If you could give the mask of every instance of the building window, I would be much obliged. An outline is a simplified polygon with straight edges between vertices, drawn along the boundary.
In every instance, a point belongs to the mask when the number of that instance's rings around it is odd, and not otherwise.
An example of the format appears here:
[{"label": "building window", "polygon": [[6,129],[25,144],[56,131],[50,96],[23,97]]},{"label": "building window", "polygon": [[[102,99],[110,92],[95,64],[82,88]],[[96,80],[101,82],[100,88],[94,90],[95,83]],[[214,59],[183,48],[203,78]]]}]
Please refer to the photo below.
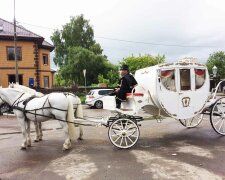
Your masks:
[{"label": "building window", "polygon": [[[8,75],[8,83],[16,83],[16,79],[15,74],[12,74]],[[19,84],[22,85],[23,85],[23,75],[19,75]]]},{"label": "building window", "polygon": [[48,65],[48,55],[47,54],[43,54],[43,63],[44,65]]},{"label": "building window", "polygon": [[[7,47],[7,60],[15,60],[14,53],[14,47]],[[22,54],[21,47],[17,47],[17,53],[16,51],[17,56],[17,60],[22,60]]]},{"label": "building window", "polygon": [[44,76],[44,88],[49,88],[49,76]]}]

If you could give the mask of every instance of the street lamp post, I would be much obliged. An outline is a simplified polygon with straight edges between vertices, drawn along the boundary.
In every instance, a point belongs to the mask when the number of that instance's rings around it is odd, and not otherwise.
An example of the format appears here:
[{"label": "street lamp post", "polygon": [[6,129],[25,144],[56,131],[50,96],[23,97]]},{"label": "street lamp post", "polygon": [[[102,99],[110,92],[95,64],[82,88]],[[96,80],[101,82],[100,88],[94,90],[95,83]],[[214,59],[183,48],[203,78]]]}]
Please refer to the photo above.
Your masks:
[{"label": "street lamp post", "polygon": [[213,69],[212,67],[213,76],[215,84],[215,89],[216,87],[216,79],[218,68],[214,65]]},{"label": "street lamp post", "polygon": [[83,71],[85,82],[85,91],[87,94],[86,87],[86,69],[83,69]]},{"label": "street lamp post", "polygon": [[17,51],[16,36],[16,25],[15,10],[15,0],[14,1],[14,57],[16,65],[15,66],[16,73],[15,78],[16,83],[19,83],[18,70],[18,64],[17,55]]}]

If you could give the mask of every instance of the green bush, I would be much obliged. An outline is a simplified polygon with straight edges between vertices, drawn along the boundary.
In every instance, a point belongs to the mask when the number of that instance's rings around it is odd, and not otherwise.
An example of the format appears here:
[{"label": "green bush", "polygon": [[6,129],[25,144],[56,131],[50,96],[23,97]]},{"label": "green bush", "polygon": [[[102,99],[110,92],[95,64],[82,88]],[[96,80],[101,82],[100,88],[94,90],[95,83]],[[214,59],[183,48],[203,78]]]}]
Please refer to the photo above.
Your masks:
[{"label": "green bush", "polygon": [[81,103],[84,104],[85,103],[86,95],[86,94],[82,92],[79,92],[75,94],[81,99]]}]

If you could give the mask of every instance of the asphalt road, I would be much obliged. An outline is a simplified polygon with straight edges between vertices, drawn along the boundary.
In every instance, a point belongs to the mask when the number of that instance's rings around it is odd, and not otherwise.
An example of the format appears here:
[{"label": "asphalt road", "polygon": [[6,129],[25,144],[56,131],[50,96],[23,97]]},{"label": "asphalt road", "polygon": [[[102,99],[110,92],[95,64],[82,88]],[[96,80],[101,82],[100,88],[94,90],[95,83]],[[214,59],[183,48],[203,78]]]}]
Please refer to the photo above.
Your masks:
[{"label": "asphalt road", "polygon": [[[25,151],[20,149],[20,145],[22,141],[22,136],[20,133],[18,124],[14,117],[0,116],[0,179],[55,179],[89,179],[93,180],[106,179],[126,179],[130,180],[135,179],[193,179],[199,180],[200,179],[225,179],[225,138],[215,133],[210,124],[208,116],[197,128],[187,129],[178,122],[172,119],[166,119],[159,123],[155,120],[142,122],[140,129],[141,134],[136,146],[131,149],[125,150],[118,149],[111,144],[107,136],[108,130],[104,127],[84,127],[84,141],[73,141],[73,148],[67,152],[62,152],[62,145],[64,141],[64,137],[63,130],[59,128],[58,122],[50,121],[44,124],[44,140],[38,143],[32,143],[32,147]],[[110,114],[107,111],[94,109],[85,108],[85,115],[93,117]],[[34,139],[34,132],[31,137]]]}]

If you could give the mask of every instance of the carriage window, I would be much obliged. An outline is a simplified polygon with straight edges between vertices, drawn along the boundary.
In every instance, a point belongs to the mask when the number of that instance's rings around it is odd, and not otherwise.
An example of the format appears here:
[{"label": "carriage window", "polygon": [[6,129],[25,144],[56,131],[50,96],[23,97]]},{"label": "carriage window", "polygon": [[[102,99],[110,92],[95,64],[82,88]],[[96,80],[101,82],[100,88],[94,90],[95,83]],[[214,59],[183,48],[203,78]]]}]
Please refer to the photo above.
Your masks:
[{"label": "carriage window", "polygon": [[205,69],[195,69],[195,87],[196,89],[200,89],[203,85],[205,81],[206,75]]},{"label": "carriage window", "polygon": [[172,91],[176,91],[175,80],[175,71],[173,70],[162,70],[160,73],[161,82],[164,87],[168,90]]},{"label": "carriage window", "polygon": [[191,84],[190,73],[190,69],[180,69],[180,90],[191,90]]}]

